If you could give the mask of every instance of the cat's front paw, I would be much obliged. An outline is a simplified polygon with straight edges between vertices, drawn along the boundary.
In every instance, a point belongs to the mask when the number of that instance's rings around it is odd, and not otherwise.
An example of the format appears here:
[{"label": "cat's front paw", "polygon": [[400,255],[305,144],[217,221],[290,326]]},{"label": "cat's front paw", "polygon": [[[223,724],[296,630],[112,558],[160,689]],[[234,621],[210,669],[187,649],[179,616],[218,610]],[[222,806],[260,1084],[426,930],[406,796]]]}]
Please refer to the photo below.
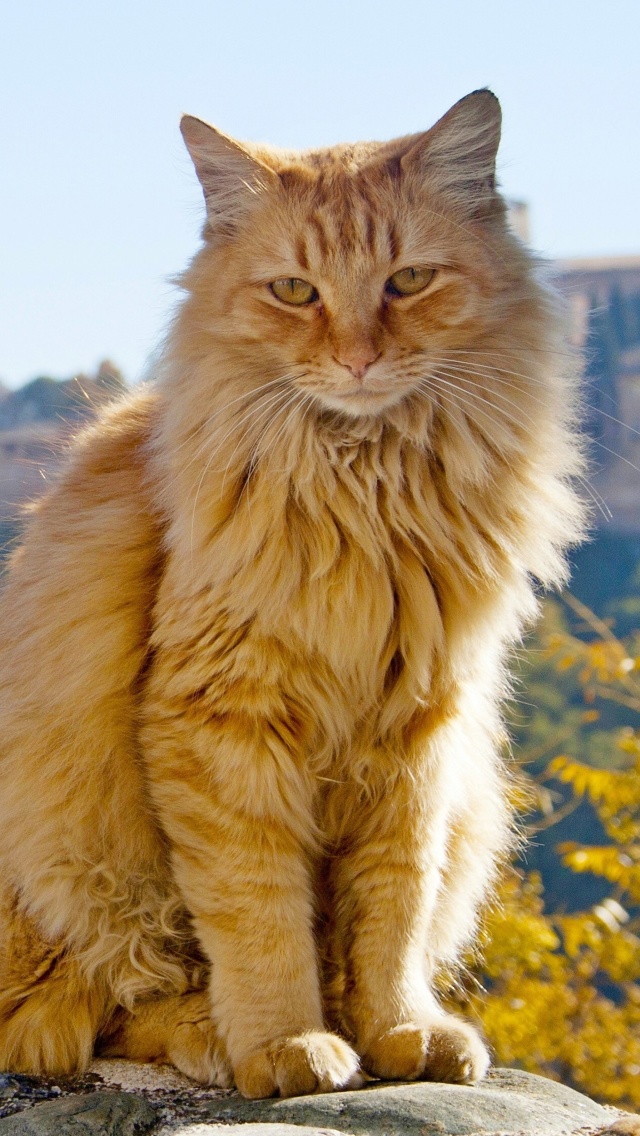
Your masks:
[{"label": "cat's front paw", "polygon": [[295,1037],[282,1039],[257,1050],[239,1063],[235,1070],[236,1085],[244,1096],[251,1099],[271,1097],[278,1094],[284,1097],[326,1092],[359,1087],[362,1082],[359,1072],[359,1059],[355,1052],[340,1038],[332,1034],[321,1032],[311,1032]]},{"label": "cat's front paw", "polygon": [[462,1083],[478,1081],[486,1074],[490,1061],[488,1053],[478,1034],[469,1024],[448,1016],[427,1024],[403,1024],[390,1029],[372,1042],[362,1056],[362,1066],[371,1074],[384,1080],[424,1080]]}]

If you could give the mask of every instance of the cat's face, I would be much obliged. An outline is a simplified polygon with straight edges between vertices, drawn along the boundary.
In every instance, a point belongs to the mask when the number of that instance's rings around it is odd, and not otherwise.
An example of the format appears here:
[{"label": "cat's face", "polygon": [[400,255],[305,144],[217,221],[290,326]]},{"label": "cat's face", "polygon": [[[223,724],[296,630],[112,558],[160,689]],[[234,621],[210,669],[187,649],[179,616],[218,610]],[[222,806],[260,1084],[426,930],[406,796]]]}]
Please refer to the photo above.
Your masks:
[{"label": "cat's face", "polygon": [[455,350],[470,344],[491,318],[501,284],[489,232],[503,229],[503,210],[494,188],[494,166],[500,120],[498,102],[487,92],[478,92],[459,103],[431,131],[386,144],[364,144],[299,155],[242,147],[195,119],[183,119],[183,132],[203,186],[208,207],[207,242],[199,260],[195,286],[212,331],[232,344],[239,358],[267,378],[282,376],[311,401],[353,416],[376,415],[420,389],[425,373]]}]

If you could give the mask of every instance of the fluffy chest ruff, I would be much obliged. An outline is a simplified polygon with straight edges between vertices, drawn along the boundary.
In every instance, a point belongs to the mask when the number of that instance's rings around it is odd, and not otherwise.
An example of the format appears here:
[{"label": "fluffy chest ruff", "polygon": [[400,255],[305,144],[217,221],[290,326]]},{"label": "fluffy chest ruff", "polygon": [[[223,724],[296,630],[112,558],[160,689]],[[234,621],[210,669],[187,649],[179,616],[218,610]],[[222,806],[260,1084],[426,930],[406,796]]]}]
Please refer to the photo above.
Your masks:
[{"label": "fluffy chest ruff", "polygon": [[[218,476],[212,498],[205,494],[173,524],[173,549],[159,598],[154,644],[156,654],[154,687],[175,713],[194,715],[199,721],[240,719],[257,731],[268,726],[310,762],[323,764],[347,747],[384,744],[404,750],[426,716],[445,716],[453,693],[495,649],[512,612],[511,566],[502,537],[518,520],[509,511],[508,487],[503,486],[500,513],[491,516],[490,499],[495,471],[486,473],[484,486],[470,480],[454,494],[442,472],[442,456],[388,428],[379,427],[373,437],[329,436],[300,431],[293,422],[274,459],[222,490]],[[487,620],[493,624],[483,651],[474,632]]]}]

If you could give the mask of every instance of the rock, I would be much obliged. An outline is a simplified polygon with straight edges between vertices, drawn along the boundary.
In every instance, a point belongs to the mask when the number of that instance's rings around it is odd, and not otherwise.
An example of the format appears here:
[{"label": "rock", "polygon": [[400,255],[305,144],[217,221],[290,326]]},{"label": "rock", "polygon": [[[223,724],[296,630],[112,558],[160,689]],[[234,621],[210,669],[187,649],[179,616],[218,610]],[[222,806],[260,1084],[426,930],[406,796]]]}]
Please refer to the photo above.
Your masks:
[{"label": "rock", "polygon": [[611,1113],[588,1098],[558,1083],[516,1070],[496,1070],[478,1085],[466,1086],[424,1082],[386,1085],[373,1084],[363,1090],[268,1101],[246,1101],[238,1098],[211,1102],[206,1106],[210,1123],[267,1122],[330,1129],[358,1136],[467,1136],[480,1132],[509,1134],[542,1133],[554,1136],[584,1128],[598,1129],[613,1123]]},{"label": "rock", "polygon": [[[372,1084],[358,1091],[277,1100],[247,1101],[233,1091],[205,1088],[188,1080],[172,1068],[112,1060],[96,1061],[84,1080],[47,1085],[26,1077],[0,1077],[0,1104],[15,1111],[0,1122],[0,1136],[143,1136],[292,1136],[485,1136],[559,1136],[579,1131],[584,1136],[640,1136],[639,1118],[596,1104],[587,1097],[553,1081],[516,1070],[494,1070],[481,1084],[466,1086],[426,1083]],[[59,1098],[40,1104],[41,1095],[48,1091]]]},{"label": "rock", "polygon": [[40,1100],[46,1100],[60,1095],[61,1089],[44,1080],[18,1075],[0,1073],[0,1118],[5,1116]]},{"label": "rock", "polygon": [[129,1093],[107,1091],[65,1096],[59,1099],[37,1104],[31,1108],[0,1120],[0,1136],[137,1136],[150,1131],[158,1122],[158,1114],[145,1099]]},{"label": "rock", "polygon": [[172,1129],[171,1136],[224,1136],[342,1136],[337,1130],[282,1123],[252,1123],[221,1126],[206,1124],[191,1124]]}]

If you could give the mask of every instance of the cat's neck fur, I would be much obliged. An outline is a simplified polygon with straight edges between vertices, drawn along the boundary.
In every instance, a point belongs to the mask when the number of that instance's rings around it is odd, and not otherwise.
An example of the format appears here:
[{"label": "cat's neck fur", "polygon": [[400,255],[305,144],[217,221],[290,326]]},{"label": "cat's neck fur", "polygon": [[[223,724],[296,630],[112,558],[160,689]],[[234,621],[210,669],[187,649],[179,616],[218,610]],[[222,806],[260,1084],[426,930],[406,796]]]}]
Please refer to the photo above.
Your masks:
[{"label": "cat's neck fur", "polygon": [[[164,403],[156,439],[164,473],[164,509],[172,526],[172,543],[193,558],[223,523],[246,529],[246,552],[256,551],[293,502],[316,523],[329,514],[352,535],[371,559],[390,558],[398,538],[431,553],[469,586],[489,586],[505,569],[505,560],[518,561],[545,582],[555,582],[564,570],[555,549],[579,523],[580,509],[558,479],[558,468],[566,475],[580,468],[580,456],[564,425],[566,382],[555,390],[549,359],[562,347],[558,327],[550,322],[545,291],[529,283],[526,318],[519,329],[517,308],[502,339],[492,336],[484,347],[486,358],[513,372],[511,381],[525,410],[519,417],[505,412],[502,386],[492,395],[489,366],[483,393],[502,413],[490,416],[488,430],[479,401],[436,407],[434,401],[416,394],[378,416],[352,418],[322,408],[317,401],[292,398],[276,372],[260,372],[253,359],[250,366],[234,346],[197,324],[197,297],[188,297],[171,335],[164,360],[161,393]],[[540,510],[541,522],[537,542],[532,541],[531,507]],[[558,524],[550,528],[546,495],[552,494]],[[527,484],[536,486],[527,500]]]}]

